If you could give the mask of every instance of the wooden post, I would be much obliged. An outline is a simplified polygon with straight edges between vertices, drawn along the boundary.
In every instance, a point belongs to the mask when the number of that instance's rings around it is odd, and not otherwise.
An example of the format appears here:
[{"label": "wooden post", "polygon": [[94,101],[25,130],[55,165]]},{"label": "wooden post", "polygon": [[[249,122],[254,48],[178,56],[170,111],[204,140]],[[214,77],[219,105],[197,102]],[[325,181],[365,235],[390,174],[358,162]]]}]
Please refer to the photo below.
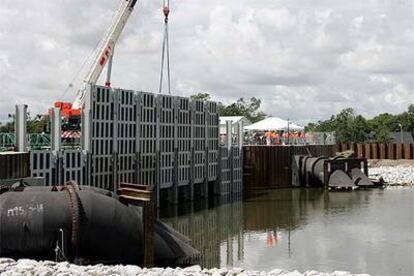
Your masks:
[{"label": "wooden post", "polygon": [[148,201],[143,201],[143,215],[144,225],[143,223],[144,231],[144,240],[143,255],[144,257],[143,262],[143,266],[148,268],[154,266],[154,238],[155,226],[154,228],[155,220],[155,205],[153,200]]},{"label": "wooden post", "polygon": [[126,183],[120,183],[119,188],[117,192],[121,201],[132,205],[141,206],[143,209],[143,227],[144,243],[142,249],[141,247],[142,252],[143,260],[138,260],[143,266],[148,268],[154,266],[154,252],[155,218],[155,205],[154,198],[151,186],[134,184]]}]

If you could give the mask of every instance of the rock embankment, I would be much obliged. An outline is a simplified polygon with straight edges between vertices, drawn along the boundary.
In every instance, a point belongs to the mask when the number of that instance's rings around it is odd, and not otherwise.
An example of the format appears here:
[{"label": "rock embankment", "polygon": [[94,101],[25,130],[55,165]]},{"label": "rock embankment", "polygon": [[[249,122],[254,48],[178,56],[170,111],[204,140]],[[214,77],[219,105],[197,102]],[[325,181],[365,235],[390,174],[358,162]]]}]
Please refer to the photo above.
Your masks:
[{"label": "rock embankment", "polygon": [[11,275],[15,276],[19,275],[54,276],[88,275],[101,276],[113,276],[117,275],[128,276],[142,275],[159,276],[163,275],[190,276],[208,275],[215,276],[237,275],[241,276],[266,275],[303,276],[315,276],[319,275],[324,276],[350,276],[354,275],[365,276],[369,274],[354,274],[344,271],[337,271],[329,273],[325,273],[314,271],[309,271],[302,273],[296,271],[290,272],[280,269],[276,269],[269,272],[248,271],[238,268],[227,269],[223,268],[203,269],[198,265],[185,268],[153,268],[149,269],[131,265],[121,266],[123,265],[107,266],[102,265],[86,266],[78,266],[65,262],[57,263],[50,261],[36,261],[24,259],[16,261],[12,259],[0,258],[0,275],[5,276]]},{"label": "rock embankment", "polygon": [[387,185],[408,186],[414,186],[414,162],[411,160],[370,160],[369,177],[371,178],[378,179],[381,177],[383,178]]}]

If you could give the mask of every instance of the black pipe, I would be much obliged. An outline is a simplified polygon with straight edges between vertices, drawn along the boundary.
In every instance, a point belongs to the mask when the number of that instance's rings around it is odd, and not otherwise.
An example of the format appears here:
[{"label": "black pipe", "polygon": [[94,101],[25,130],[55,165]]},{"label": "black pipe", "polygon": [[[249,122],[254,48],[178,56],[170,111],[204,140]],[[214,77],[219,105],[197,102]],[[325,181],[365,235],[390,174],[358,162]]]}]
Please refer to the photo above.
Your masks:
[{"label": "black pipe", "polygon": [[[120,202],[115,194],[104,190],[83,186],[79,187],[73,184],[57,187],[21,187],[0,195],[0,257],[21,258],[28,258],[38,260],[55,260],[58,246],[67,261],[78,263],[108,263],[141,264],[143,240],[142,209],[137,207],[128,206]],[[155,265],[175,265],[186,261],[190,258],[195,256],[199,253],[189,245],[187,241],[175,233],[168,227],[157,221],[155,227]]]},{"label": "black pipe", "polygon": [[309,157],[305,159],[304,160],[304,169],[307,176],[307,180],[309,185],[314,186],[323,186],[324,184],[324,161],[329,158],[325,157]]}]

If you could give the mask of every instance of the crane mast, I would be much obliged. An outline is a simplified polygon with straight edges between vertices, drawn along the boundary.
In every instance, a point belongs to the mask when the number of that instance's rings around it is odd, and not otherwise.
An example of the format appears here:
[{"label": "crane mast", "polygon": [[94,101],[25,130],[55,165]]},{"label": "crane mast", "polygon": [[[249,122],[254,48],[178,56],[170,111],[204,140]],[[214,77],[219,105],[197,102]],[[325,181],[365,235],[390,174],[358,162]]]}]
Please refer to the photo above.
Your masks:
[{"label": "crane mast", "polygon": [[121,0],[119,7],[115,14],[114,18],[107,32],[101,41],[97,48],[95,56],[93,60],[90,68],[84,80],[84,85],[80,88],[74,101],[72,107],[74,109],[78,109],[82,108],[85,96],[86,86],[92,84],[96,84],[106,64],[111,58],[114,52],[114,48],[130,16],[133,10],[137,0]]}]

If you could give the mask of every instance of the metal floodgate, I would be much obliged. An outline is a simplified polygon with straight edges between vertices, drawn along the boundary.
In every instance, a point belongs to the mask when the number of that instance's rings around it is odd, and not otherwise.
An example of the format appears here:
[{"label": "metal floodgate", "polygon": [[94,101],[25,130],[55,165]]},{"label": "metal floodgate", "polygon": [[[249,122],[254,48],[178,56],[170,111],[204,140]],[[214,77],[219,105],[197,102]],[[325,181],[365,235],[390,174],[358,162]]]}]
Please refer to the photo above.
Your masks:
[{"label": "metal floodgate", "polygon": [[[242,192],[243,175],[242,168],[243,160],[240,135],[234,139],[227,139],[227,145],[220,144],[219,135],[219,117],[216,102],[193,101],[189,98],[97,86],[88,86],[85,104],[82,114],[82,149],[36,150],[31,151],[31,175],[45,178],[45,185],[58,184],[68,180],[74,180],[83,185],[88,185],[114,191],[118,190],[120,182],[154,185],[159,206],[161,190],[168,190],[168,200],[176,204],[181,197],[192,201],[196,184],[201,187],[201,195],[206,197],[210,194],[223,195]],[[180,191],[185,191],[185,196],[179,195]]]}]

